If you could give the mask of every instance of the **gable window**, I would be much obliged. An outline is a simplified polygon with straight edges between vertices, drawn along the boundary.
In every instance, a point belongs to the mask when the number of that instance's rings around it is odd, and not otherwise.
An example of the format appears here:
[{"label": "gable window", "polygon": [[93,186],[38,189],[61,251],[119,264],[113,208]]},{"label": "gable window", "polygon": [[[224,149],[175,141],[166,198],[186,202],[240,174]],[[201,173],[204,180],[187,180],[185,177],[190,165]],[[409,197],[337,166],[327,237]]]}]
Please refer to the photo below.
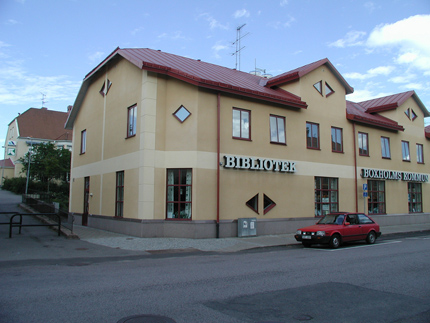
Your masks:
[{"label": "gable window", "polygon": [[421,144],[416,144],[417,158],[417,163],[423,164],[424,163],[423,152],[423,145]]},{"label": "gable window", "polygon": [[409,142],[405,141],[403,141],[401,142],[402,148],[402,157],[403,161],[410,161],[410,155],[409,146]]},{"label": "gable window", "polygon": [[107,94],[112,84],[112,83],[108,78],[107,82],[108,83],[104,82],[102,87],[100,91],[98,92],[103,96],[107,95]]},{"label": "gable window", "polygon": [[182,124],[191,114],[182,104],[173,114]]},{"label": "gable window", "polygon": [[257,194],[245,203],[251,209],[258,214],[258,198],[259,194]]},{"label": "gable window", "polygon": [[360,132],[358,133],[358,137],[359,155],[362,156],[369,156],[368,139],[368,135],[369,134]]},{"label": "gable window", "polygon": [[115,216],[118,217],[123,217],[124,215],[123,211],[124,201],[124,171],[120,171],[116,173],[116,188],[115,209]]},{"label": "gable window", "polygon": [[233,108],[233,138],[238,139],[250,140],[250,111],[248,110]]},{"label": "gable window", "polygon": [[413,109],[409,108],[407,108],[404,112],[407,117],[412,121],[414,121],[417,117],[418,119],[418,117],[414,111]]},{"label": "gable window", "polygon": [[318,81],[320,82],[315,83],[313,86],[322,96],[322,81]]},{"label": "gable window", "polygon": [[81,141],[80,154],[84,154],[86,151],[86,130],[82,130],[84,131],[81,131]]},{"label": "gable window", "polygon": [[334,93],[334,91],[326,81],[325,84],[325,93],[326,97],[327,97]]},{"label": "gable window", "polygon": [[381,148],[382,158],[390,159],[391,158],[390,147],[390,143],[389,138],[385,137],[381,137]]},{"label": "gable window", "polygon": [[385,181],[368,180],[368,213],[371,214],[385,214]]},{"label": "gable window", "polygon": [[270,118],[270,134],[271,142],[274,143],[286,144],[285,127],[285,117],[271,115]]},{"label": "gable window", "polygon": [[408,182],[408,201],[409,213],[419,213],[423,212],[422,201],[422,187],[421,183]]},{"label": "gable window", "polygon": [[167,169],[167,213],[166,217],[169,219],[177,219],[186,220],[191,219],[192,215],[192,206],[191,202],[192,194],[192,169]]},{"label": "gable window", "polygon": [[319,124],[308,122],[306,124],[307,148],[310,149],[318,149],[320,148],[319,131]]},{"label": "gable window", "polygon": [[127,109],[127,138],[131,137],[136,135],[137,115],[137,107],[135,104]]},{"label": "gable window", "polygon": [[332,150],[334,152],[343,152],[343,138],[342,129],[340,128],[332,127],[331,130]]},{"label": "gable window", "polygon": [[319,177],[315,177],[315,217],[323,216],[331,212],[338,212],[338,178]]}]

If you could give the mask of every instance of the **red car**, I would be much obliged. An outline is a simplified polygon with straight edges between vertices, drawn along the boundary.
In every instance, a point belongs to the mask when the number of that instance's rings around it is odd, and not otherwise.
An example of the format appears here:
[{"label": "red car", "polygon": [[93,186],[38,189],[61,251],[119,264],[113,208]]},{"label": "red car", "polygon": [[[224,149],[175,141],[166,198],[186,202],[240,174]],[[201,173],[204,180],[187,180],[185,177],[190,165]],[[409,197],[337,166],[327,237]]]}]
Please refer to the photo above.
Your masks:
[{"label": "red car", "polygon": [[337,248],[344,242],[363,240],[372,245],[381,234],[379,225],[374,220],[362,213],[339,212],[326,215],[318,221],[316,225],[310,226],[296,230],[295,239],[300,242],[307,248],[313,244],[328,244],[333,248]]}]

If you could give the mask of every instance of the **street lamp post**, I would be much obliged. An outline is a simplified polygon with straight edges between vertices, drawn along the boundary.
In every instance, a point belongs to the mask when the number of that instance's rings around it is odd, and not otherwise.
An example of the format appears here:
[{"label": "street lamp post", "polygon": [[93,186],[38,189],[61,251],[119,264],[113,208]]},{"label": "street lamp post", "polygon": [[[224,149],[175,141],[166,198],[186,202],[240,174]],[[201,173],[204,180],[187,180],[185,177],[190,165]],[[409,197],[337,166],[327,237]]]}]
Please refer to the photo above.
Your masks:
[{"label": "street lamp post", "polygon": [[30,139],[30,148],[28,152],[28,160],[27,175],[26,184],[25,195],[29,194],[28,193],[28,188],[30,172],[31,157],[32,149],[32,139],[31,137],[27,139]]}]

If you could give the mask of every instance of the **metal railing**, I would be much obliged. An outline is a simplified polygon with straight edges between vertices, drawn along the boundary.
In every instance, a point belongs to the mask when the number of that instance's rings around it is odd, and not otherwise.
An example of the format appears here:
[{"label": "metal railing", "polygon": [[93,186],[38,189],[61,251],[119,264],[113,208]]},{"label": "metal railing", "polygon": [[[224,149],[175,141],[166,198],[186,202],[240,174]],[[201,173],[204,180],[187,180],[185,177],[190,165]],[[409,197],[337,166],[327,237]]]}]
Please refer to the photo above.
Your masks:
[{"label": "metal railing", "polygon": [[[22,227],[37,227],[44,226],[51,227],[58,226],[58,236],[60,236],[61,232],[61,218],[58,214],[54,213],[16,213],[11,216],[9,223],[9,238],[12,238],[12,230],[15,226],[19,228],[19,234],[21,234],[21,231]],[[58,220],[58,223],[33,224],[23,224],[23,216],[56,216]],[[13,219],[17,216],[19,216],[19,222],[13,222]]]}]

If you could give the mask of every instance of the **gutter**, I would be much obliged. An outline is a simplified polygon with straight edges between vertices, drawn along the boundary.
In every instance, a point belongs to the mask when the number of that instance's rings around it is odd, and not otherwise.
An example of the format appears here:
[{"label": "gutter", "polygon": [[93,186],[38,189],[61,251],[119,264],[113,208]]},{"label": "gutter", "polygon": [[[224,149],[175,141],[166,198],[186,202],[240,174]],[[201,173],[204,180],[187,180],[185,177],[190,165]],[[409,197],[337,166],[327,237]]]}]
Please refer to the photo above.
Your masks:
[{"label": "gutter", "polygon": [[216,239],[220,238],[219,234],[220,208],[220,92],[218,92],[217,97],[217,189],[216,210]]}]

